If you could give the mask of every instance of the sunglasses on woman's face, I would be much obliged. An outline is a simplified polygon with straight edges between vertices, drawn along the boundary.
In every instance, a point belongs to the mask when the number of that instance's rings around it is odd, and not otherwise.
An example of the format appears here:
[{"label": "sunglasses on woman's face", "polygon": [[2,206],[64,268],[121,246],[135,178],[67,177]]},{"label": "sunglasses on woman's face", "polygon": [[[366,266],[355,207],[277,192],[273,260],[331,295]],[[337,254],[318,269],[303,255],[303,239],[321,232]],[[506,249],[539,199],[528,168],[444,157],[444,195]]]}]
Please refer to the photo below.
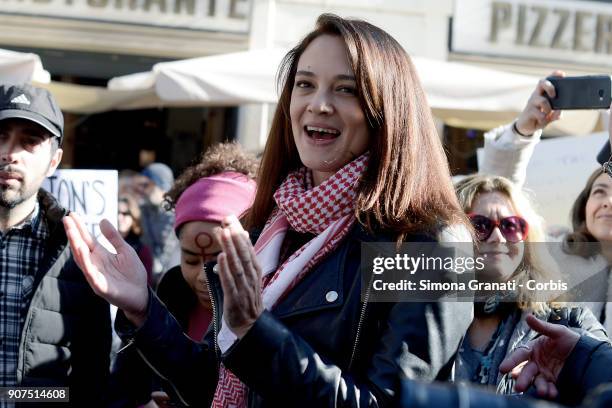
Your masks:
[{"label": "sunglasses on woman's face", "polygon": [[477,214],[467,214],[476,232],[477,238],[480,241],[485,241],[489,238],[496,227],[498,228],[503,236],[508,242],[515,243],[522,241],[527,237],[528,229],[528,223],[521,216],[510,216],[498,220],[494,220],[485,216]]}]

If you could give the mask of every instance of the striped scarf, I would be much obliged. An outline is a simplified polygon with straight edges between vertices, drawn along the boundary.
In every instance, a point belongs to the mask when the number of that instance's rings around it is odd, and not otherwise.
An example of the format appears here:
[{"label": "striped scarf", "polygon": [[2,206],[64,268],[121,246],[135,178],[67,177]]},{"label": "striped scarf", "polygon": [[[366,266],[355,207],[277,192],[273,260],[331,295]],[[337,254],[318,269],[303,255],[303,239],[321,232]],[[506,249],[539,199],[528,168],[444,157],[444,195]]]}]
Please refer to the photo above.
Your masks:
[{"label": "striped scarf", "polygon": [[[365,153],[342,168],[318,186],[313,187],[311,170],[303,168],[289,174],[274,195],[277,206],[272,213],[255,245],[255,251],[262,270],[263,277],[267,277],[265,286],[262,291],[264,308],[271,311],[280,300],[294,288],[321,260],[335,249],[347,234],[355,221],[354,206],[359,179],[367,167],[369,155]],[[221,364],[219,378],[212,405],[213,408],[246,408],[247,386]],[[290,227],[299,232],[317,235],[291,255],[279,266],[280,251],[287,231]],[[223,322],[219,338],[229,330]]]}]

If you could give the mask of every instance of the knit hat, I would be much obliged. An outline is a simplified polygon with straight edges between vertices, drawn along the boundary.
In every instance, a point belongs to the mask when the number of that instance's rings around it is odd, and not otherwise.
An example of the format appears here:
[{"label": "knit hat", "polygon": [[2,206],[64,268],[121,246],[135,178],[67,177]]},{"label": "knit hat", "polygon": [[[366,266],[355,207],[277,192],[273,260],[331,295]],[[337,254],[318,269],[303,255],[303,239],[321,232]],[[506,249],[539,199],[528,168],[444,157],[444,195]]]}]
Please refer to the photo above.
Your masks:
[{"label": "knit hat", "polygon": [[174,181],[173,171],[165,164],[156,162],[149,165],[140,173],[153,181],[159,188],[165,192],[170,190]]},{"label": "knit hat", "polygon": [[241,173],[228,171],[200,179],[190,186],[180,195],[175,208],[175,222],[174,227],[176,232],[184,224],[191,221],[202,221],[220,223],[224,217],[234,214],[238,217],[251,207],[255,196],[256,184],[254,180]]}]

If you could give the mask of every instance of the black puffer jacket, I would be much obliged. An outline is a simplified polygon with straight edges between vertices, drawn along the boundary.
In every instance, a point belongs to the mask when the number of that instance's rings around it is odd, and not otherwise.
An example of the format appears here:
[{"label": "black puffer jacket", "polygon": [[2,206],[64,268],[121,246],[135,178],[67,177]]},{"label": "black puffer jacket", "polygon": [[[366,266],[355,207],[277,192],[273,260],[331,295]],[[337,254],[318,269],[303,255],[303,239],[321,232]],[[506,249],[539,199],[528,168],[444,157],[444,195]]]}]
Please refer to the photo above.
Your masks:
[{"label": "black puffer jacket", "polygon": [[[95,295],[86,281],[83,274],[73,261],[61,219],[67,213],[50,194],[41,189],[38,198],[50,232],[45,254],[34,282],[34,290],[22,331],[18,360],[17,379],[19,386],[37,386],[70,387],[70,407],[90,407],[105,406],[104,397],[108,380],[111,339],[110,312],[108,303]],[[28,402],[27,407],[34,406]]]},{"label": "black puffer jacket", "polygon": [[[171,382],[183,400],[193,406],[209,407],[217,384],[218,366],[221,361],[249,387],[248,407],[368,407],[389,406],[393,403],[400,385],[400,375],[427,381],[447,377],[460,341],[472,319],[472,303],[362,303],[361,296],[360,252],[362,242],[378,241],[356,225],[336,250],[304,278],[271,312],[265,311],[246,335],[222,356],[215,342],[215,335],[220,326],[221,290],[218,277],[209,270],[207,274],[214,301],[216,319],[201,345],[190,341],[181,331],[177,322],[151,292],[148,318],[140,329],[133,332],[121,312],[117,320],[118,332],[133,343],[142,357],[160,374]],[[408,241],[434,241],[424,236],[411,236]]]}]

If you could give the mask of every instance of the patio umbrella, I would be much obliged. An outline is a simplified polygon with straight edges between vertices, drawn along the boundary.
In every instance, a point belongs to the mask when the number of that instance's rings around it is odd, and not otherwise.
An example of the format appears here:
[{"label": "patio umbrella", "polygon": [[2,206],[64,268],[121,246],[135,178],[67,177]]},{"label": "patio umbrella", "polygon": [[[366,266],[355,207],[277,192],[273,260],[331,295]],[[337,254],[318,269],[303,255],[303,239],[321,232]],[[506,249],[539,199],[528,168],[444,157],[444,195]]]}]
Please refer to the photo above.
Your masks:
[{"label": "patio umbrella", "polygon": [[5,84],[14,84],[25,83],[33,81],[40,83],[50,83],[50,76],[49,72],[45,71],[38,55],[31,53],[24,53],[0,49],[0,83]]}]

